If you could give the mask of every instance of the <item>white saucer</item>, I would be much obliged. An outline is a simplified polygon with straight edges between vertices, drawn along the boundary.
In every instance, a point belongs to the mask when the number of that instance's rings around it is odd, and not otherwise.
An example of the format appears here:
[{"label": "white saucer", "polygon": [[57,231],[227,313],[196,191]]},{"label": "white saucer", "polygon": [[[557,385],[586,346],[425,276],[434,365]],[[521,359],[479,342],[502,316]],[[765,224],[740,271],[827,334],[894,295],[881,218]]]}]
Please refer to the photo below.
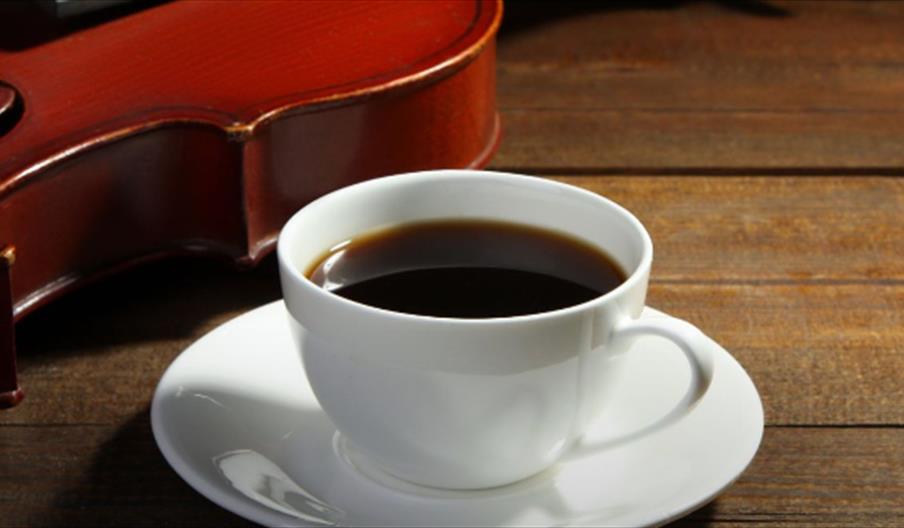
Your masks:
[{"label": "white saucer", "polygon": [[[623,439],[666,413],[687,387],[690,371],[681,355],[665,349],[674,346],[659,337],[642,338],[627,359],[622,384],[616,388],[610,410],[600,417],[600,431],[593,440],[612,440],[591,454],[575,458],[537,476],[509,486],[479,491],[455,492],[423,488],[358,470],[337,446],[335,430],[314,398],[291,340],[284,304],[279,300],[232,319],[195,342],[172,363],[158,385],[151,408],[152,427],[157,444],[172,467],[197,491],[226,509],[260,524],[275,526],[366,525],[393,526],[546,526],[555,525],[642,526],[665,524],[701,506],[731,484],[753,459],[763,432],[763,407],[751,379],[727,351],[711,340],[715,364],[714,382],[703,399],[686,417],[666,427],[628,441]],[[642,317],[669,317],[647,307]]]}]

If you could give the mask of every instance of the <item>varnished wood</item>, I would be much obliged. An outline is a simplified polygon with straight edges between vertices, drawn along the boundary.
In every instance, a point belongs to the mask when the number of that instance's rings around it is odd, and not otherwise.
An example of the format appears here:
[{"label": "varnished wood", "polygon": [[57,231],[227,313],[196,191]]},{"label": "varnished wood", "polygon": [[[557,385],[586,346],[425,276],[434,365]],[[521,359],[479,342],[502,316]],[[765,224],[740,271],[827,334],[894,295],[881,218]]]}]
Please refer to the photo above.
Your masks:
[{"label": "varnished wood", "polygon": [[[494,3],[462,2],[426,2],[409,4],[271,0],[265,9],[253,2],[209,1],[165,3],[21,50],[0,46],[1,79],[22,93],[27,110],[15,133],[0,144],[0,176],[13,175],[13,180],[0,182],[0,192],[6,192],[38,162],[57,157],[61,146],[88,148],[91,144],[166,124],[191,122],[219,128],[236,140],[253,135],[255,129],[288,112],[311,111],[314,104],[349,102],[349,98],[373,97],[396,85],[413,85],[426,80],[447,60],[465,66],[459,55],[475,58],[487,38],[476,49],[469,33],[485,31],[497,23],[498,9]],[[98,77],[91,84],[64,72],[90,72]],[[4,32],[16,31],[7,18]],[[57,100],[59,92],[66,93],[66,101]],[[420,19],[420,24],[395,23]]]},{"label": "varnished wood", "polygon": [[[725,346],[751,374],[764,400],[767,424],[762,446],[748,471],[714,501],[672,526],[684,528],[901,527],[904,523],[904,235],[899,111],[904,33],[899,31],[902,6],[894,2],[769,2],[795,12],[791,17],[745,2],[678,2],[657,3],[658,10],[641,9],[636,2],[572,5],[510,3],[499,46],[500,106],[506,109],[506,138],[493,166],[547,175],[606,195],[634,210],[652,232],[656,250],[649,304],[692,321]],[[221,322],[280,296],[273,263],[267,259],[260,269],[242,275],[209,263],[151,265],[86,289],[25,319],[20,329],[24,383],[33,389],[26,405],[0,415],[0,474],[21,477],[20,486],[0,477],[0,525],[59,526],[135,525],[248,526],[247,522],[216,507],[184,484],[158,455],[149,431],[147,408],[154,385],[169,362],[189,343]]]},{"label": "varnished wood", "polygon": [[167,2],[27,46],[15,46],[5,40],[41,28],[14,24],[15,14],[0,13],[0,113],[10,115],[18,95],[21,117],[0,139],[0,239],[17,246],[21,265],[11,287],[16,318],[93,276],[171,254],[215,254],[247,265],[259,261],[273,246],[280,227],[297,208],[330,190],[370,177],[425,168],[480,166],[495,149],[499,133],[494,98],[495,33],[501,16],[501,3],[490,0],[403,3],[338,1],[299,2],[276,0],[265,3],[217,0],[208,2]]},{"label": "varnished wood", "polygon": [[0,118],[13,107],[16,99],[16,93],[11,87],[0,85]]},{"label": "varnished wood", "polygon": [[[414,3],[274,0],[266,2],[212,0],[139,5],[139,11],[70,27],[20,19],[17,9],[31,4],[0,5],[0,241],[16,245],[20,262],[9,288],[13,308],[0,312],[5,325],[87,281],[151,260],[178,255],[214,255],[247,267],[256,263],[274,247],[279,229],[295,210],[330,190],[380,175],[432,168],[483,166],[494,151],[500,134],[495,102],[495,36],[502,14],[499,0],[439,1]],[[0,366],[14,364],[14,348],[0,340]]]},{"label": "varnished wood", "polygon": [[0,137],[13,128],[21,116],[21,104],[18,95],[14,89],[9,86],[0,83]]},{"label": "varnished wood", "polygon": [[[20,403],[24,395],[18,383],[16,356],[14,352],[11,354],[0,354],[0,409],[12,407]],[[0,245],[0,313],[12,313],[11,290],[12,267],[15,261],[15,247],[11,245]],[[15,351],[15,327],[12,318],[0,318],[0,347],[6,350]]]}]

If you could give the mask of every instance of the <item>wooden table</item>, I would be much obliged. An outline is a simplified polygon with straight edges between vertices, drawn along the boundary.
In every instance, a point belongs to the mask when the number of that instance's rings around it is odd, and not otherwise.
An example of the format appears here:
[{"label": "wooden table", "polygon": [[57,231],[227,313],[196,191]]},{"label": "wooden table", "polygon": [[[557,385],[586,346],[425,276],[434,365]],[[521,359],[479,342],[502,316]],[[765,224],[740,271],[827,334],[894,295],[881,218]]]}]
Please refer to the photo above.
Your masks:
[{"label": "wooden table", "polygon": [[[639,9],[629,2],[599,6],[510,5],[499,43],[498,92],[506,135],[492,168],[549,176],[599,192],[629,207],[646,223],[658,247],[648,303],[699,325],[744,364],[761,392],[768,424],[758,456],[736,485],[676,526],[904,526],[904,178],[904,2],[725,2],[667,2],[655,9]],[[272,258],[254,272],[239,274],[210,263],[181,261],[147,266],[82,290],[26,319],[19,328],[20,367],[29,397],[20,408],[0,414],[0,526],[232,526],[249,524],[213,505],[181,481],[158,453],[149,428],[148,405],[155,384],[170,361],[194,339],[235,315],[280,296]]]}]

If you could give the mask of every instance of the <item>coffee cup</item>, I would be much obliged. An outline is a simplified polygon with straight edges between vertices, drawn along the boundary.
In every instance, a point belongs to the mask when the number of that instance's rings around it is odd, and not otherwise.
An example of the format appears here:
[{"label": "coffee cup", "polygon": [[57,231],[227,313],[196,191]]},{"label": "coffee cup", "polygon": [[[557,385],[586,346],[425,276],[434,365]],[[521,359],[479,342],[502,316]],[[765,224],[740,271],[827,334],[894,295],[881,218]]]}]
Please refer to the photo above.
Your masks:
[{"label": "coffee cup", "polygon": [[[419,485],[451,489],[476,489],[506,485],[545,470],[572,451],[609,401],[609,390],[619,365],[637,337],[654,334],[672,341],[690,364],[691,382],[685,394],[655,426],[664,427],[689,412],[709,387],[713,368],[702,333],[689,323],[670,318],[638,319],[644,306],[653,253],[651,238],[635,216],[609,199],[573,186],[535,177],[475,170],[437,170],[379,178],[346,187],[317,199],[297,212],[283,228],[278,241],[279,270],[290,326],[314,394],[348,446],[375,467],[392,476]],[[316,284],[304,274],[329,248],[376,229],[443,219],[493,220],[564,232],[607,253],[625,272],[627,279],[608,293],[573,306],[527,315],[471,319],[417,315],[384,309],[347,299]]]}]

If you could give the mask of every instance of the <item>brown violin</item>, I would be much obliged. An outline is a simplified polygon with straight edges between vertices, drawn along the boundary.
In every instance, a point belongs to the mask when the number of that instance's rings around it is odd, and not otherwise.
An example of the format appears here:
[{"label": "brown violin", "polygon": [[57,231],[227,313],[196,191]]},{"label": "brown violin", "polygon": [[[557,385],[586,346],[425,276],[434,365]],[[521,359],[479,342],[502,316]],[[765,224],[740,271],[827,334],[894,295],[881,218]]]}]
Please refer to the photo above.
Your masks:
[{"label": "brown violin", "polygon": [[502,17],[500,0],[436,0],[419,2],[297,1],[168,1],[74,28],[59,24],[37,29],[6,14],[0,29],[0,406],[13,406],[21,397],[15,372],[14,323],[30,311],[89,279],[152,259],[181,254],[214,254],[250,267],[272,249],[281,225],[299,207],[330,190],[379,175],[431,168],[482,166],[494,152],[500,133],[495,101],[495,35]]}]

